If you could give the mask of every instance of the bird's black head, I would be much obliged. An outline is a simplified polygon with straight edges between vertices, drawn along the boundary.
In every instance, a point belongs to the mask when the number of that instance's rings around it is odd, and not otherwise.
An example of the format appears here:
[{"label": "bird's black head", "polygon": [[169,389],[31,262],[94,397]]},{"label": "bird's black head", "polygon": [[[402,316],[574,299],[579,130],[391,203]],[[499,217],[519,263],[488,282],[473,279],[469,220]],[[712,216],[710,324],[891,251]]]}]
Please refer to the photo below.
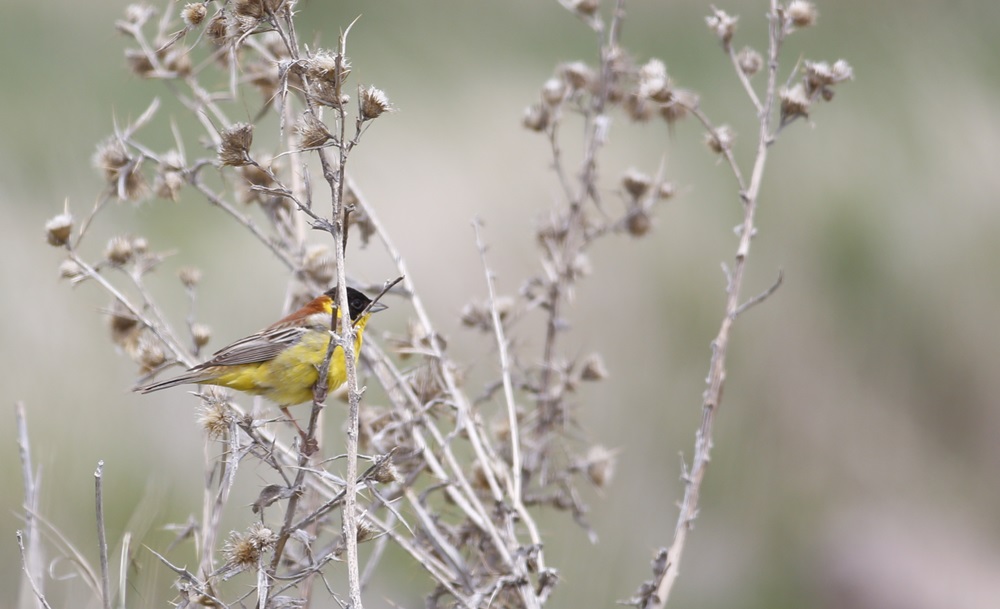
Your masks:
[{"label": "bird's black head", "polygon": [[[367,296],[358,290],[348,287],[347,290],[348,308],[351,320],[355,322],[371,301]],[[336,303],[338,300],[338,290],[336,286],[325,293]],[[375,312],[387,308],[383,305],[376,304],[370,311]]]}]

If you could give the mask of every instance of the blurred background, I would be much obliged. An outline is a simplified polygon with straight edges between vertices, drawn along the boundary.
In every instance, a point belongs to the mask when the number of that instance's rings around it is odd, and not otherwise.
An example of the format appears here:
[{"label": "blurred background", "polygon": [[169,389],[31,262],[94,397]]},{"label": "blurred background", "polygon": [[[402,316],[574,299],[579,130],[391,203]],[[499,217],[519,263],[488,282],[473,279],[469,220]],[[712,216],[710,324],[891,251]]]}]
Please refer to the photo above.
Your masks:
[{"label": "blurred background", "polygon": [[[783,75],[800,59],[850,61],[857,77],[782,136],[771,152],[745,295],[768,287],[782,268],[786,282],[770,301],[739,318],[712,460],[671,607],[984,608],[1000,606],[1000,322],[1000,239],[1000,139],[999,4],[988,1],[958,1],[819,2],[819,25],[791,36],[784,52]],[[59,282],[60,252],[45,244],[43,222],[69,205],[77,219],[86,216],[103,184],[90,162],[96,143],[160,96],[166,103],[148,141],[169,144],[168,117],[185,120],[162,83],[140,81],[125,70],[125,39],[112,27],[126,5],[117,1],[24,3],[2,0],[0,130],[0,241],[3,245],[0,382],[6,389],[7,415],[0,417],[4,493],[0,553],[0,606],[16,603],[20,570],[14,537],[23,509],[12,404],[25,401],[35,464],[41,471],[41,513],[96,565],[92,473],[104,459],[109,541],[116,546],[126,530],[155,549],[171,541],[162,525],[200,514],[203,450],[192,399],[182,394],[135,397],[133,364],[110,345],[101,311],[109,301],[95,285]],[[465,303],[487,293],[469,220],[481,217],[501,292],[514,293],[538,265],[534,250],[535,221],[561,196],[544,138],[520,127],[522,112],[560,61],[596,61],[594,34],[554,2],[324,2],[301,1],[303,38],[333,47],[338,32],[360,14],[348,44],[356,81],[384,88],[399,112],[377,121],[351,159],[353,176],[388,226],[455,357],[493,371],[491,341],[461,328],[457,314]],[[657,209],[655,230],[644,238],[611,237],[590,252],[594,271],[577,292],[566,356],[601,351],[611,373],[607,381],[580,394],[578,416],[583,436],[621,451],[616,478],[604,493],[588,496],[597,545],[561,513],[543,517],[549,561],[562,575],[549,607],[612,607],[650,577],[649,561],[673,537],[682,457],[690,459],[712,339],[720,321],[725,286],[719,263],[732,259],[741,214],[730,171],[705,149],[695,123],[633,125],[617,114],[601,167],[608,202],[628,166],[653,174],[662,163],[680,194]],[[176,249],[155,288],[179,323],[187,310],[173,271],[193,263],[205,270],[197,317],[214,328],[213,348],[277,317],[286,283],[280,265],[218,211],[190,197],[109,209],[89,239],[90,256],[99,256],[106,238],[119,233],[146,235],[154,249]],[[736,127],[739,159],[751,160],[754,114],[714,37],[704,28],[707,2],[631,0],[623,45],[640,60],[661,57],[678,85],[699,91],[708,116]],[[422,606],[423,575],[401,562],[391,584],[368,595],[369,606]],[[718,6],[742,17],[734,46],[765,47],[765,1],[723,0]],[[130,606],[162,606],[171,596],[172,574],[148,561],[141,585],[130,591]],[[394,276],[392,263],[376,244],[353,257],[352,272],[371,282]],[[79,581],[49,582],[50,599],[74,607],[90,595]],[[408,315],[398,306],[369,326],[376,334],[404,332]],[[610,335],[598,320],[610,306],[621,321]],[[522,331],[523,353],[537,353],[541,341]],[[578,139],[567,127],[566,154],[575,163]],[[68,561],[52,562],[56,579],[74,572]]]}]

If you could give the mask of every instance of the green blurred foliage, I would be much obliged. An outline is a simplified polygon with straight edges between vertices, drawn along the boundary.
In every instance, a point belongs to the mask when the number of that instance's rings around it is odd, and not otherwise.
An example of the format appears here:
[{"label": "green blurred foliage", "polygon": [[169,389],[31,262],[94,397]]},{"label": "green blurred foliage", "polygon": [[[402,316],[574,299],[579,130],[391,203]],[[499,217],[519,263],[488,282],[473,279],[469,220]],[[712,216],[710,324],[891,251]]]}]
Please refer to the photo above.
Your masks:
[{"label": "green blurred foliage", "polygon": [[[1000,75],[997,71],[999,4],[992,2],[853,1],[819,3],[819,25],[792,36],[784,52],[783,74],[801,58],[851,61],[857,78],[775,144],[762,199],[746,295],[765,288],[783,268],[786,283],[770,301],[740,318],[700,517],[685,554],[673,607],[991,607],[1000,596],[994,575],[1000,567],[1000,463],[997,350],[1000,340],[997,230],[1000,226]],[[26,401],[35,463],[42,470],[42,513],[95,563],[92,472],[104,458],[109,530],[115,544],[128,529],[154,548],[170,542],[161,525],[199,515],[203,446],[184,392],[151,398],[132,396],[133,366],[110,346],[100,314],[108,299],[92,284],[73,289],[57,280],[58,251],[45,246],[42,225],[68,202],[77,219],[85,216],[102,186],[89,161],[96,143],[159,96],[165,107],[147,139],[163,147],[171,140],[165,117],[187,120],[163,86],[128,76],[114,22],[125,6],[116,2],[7,3],[1,20],[0,175],[3,244],[0,375],[9,402]],[[534,221],[559,195],[544,140],[520,128],[520,114],[558,62],[595,59],[594,36],[554,2],[312,2],[301,2],[307,38],[332,46],[338,32],[360,13],[348,46],[357,82],[378,84],[400,110],[372,127],[352,159],[354,177],[385,220],[457,357],[473,357],[489,371],[491,346],[459,329],[456,316],[463,303],[486,293],[468,221],[483,217],[500,288],[510,294],[537,265],[532,254]],[[635,126],[617,117],[601,167],[609,195],[625,167],[655,172],[661,161],[682,194],[658,210],[656,231],[640,242],[617,238],[593,250],[594,275],[579,289],[567,350],[602,351],[612,378],[579,398],[582,433],[622,451],[616,481],[603,496],[590,497],[597,545],[559,514],[544,517],[550,561],[563,573],[552,607],[611,606],[645,580],[654,550],[672,538],[682,454],[690,456],[702,384],[724,297],[719,262],[731,259],[740,212],[730,173],[705,150],[696,124]],[[176,204],[157,201],[106,213],[90,238],[95,256],[114,233],[145,234],[156,249],[176,249],[155,288],[180,321],[186,309],[172,271],[195,262],[206,270],[198,313],[222,341],[268,323],[280,308],[285,284],[280,266],[216,210],[189,195]],[[740,160],[750,160],[755,118],[719,47],[703,26],[704,2],[630,1],[624,44],[638,58],[661,57],[678,84],[701,92],[703,107],[714,120],[736,126]],[[0,587],[13,603],[20,573],[13,531],[20,526],[20,479],[12,415],[0,418],[7,488]],[[172,577],[137,547],[143,567],[133,606],[162,605]],[[718,5],[742,16],[736,46],[764,47],[764,3],[742,0]],[[394,577],[379,590],[409,606],[420,605],[421,577],[397,561]],[[390,262],[374,245],[351,258],[359,275],[376,281],[393,274]],[[87,595],[81,583],[51,584],[58,605]],[[407,318],[398,310],[380,321],[374,332],[403,332]],[[598,322],[608,305],[623,311],[612,336]],[[239,500],[252,501],[254,476],[249,477]],[[517,337],[528,350],[541,342],[526,332]],[[246,99],[248,117],[260,100]],[[328,434],[341,428],[334,414]]]}]

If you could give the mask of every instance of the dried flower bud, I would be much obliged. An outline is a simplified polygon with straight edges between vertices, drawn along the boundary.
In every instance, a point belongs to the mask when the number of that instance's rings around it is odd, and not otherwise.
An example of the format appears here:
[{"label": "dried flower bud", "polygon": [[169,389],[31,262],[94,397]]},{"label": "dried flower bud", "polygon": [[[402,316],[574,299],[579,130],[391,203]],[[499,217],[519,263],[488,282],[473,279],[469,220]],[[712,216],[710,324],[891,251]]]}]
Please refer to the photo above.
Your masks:
[{"label": "dried flower bud", "polygon": [[204,386],[199,395],[202,401],[198,414],[198,422],[211,438],[222,438],[228,433],[235,418],[235,412],[232,407],[231,400],[231,395],[228,390],[220,387]]},{"label": "dried flower bud", "polygon": [[263,552],[270,550],[278,540],[278,535],[259,522],[253,524],[246,533],[232,532],[229,539],[223,549],[223,553],[230,567],[240,569],[253,568],[257,566]]},{"label": "dried flower bud", "polygon": [[141,171],[141,158],[133,159],[128,153],[123,143],[116,137],[112,136],[99,145],[93,159],[94,166],[103,171],[105,178],[109,185],[113,187],[118,197],[123,200],[137,200],[146,195],[146,183]]},{"label": "dried flower bud", "polygon": [[[264,156],[259,162],[243,166],[238,169],[241,176],[246,181],[246,185],[253,186],[271,187],[275,185],[274,173],[279,167],[274,160]],[[257,195],[251,188],[251,193]]]},{"label": "dried flower bud", "polygon": [[536,233],[536,239],[539,244],[544,247],[549,247],[549,245],[561,244],[565,239],[568,233],[566,225],[557,216],[553,215],[548,218],[542,218],[539,222],[539,226]]},{"label": "dried flower bud", "polygon": [[652,178],[634,168],[629,168],[622,177],[622,185],[633,199],[638,199],[644,196],[648,191],[652,184]]},{"label": "dried flower bud", "polygon": [[581,252],[576,255],[567,267],[567,274],[571,280],[576,280],[588,276],[592,273],[592,265],[589,258],[586,254]]},{"label": "dried flower bud", "polygon": [[790,89],[786,88],[782,88],[779,93],[781,108],[781,112],[782,122],[798,117],[808,117],[808,113],[810,104],[810,100],[802,83],[798,83]]},{"label": "dried flower bud", "polygon": [[145,52],[140,49],[125,49],[125,55],[126,63],[130,71],[137,76],[141,78],[147,78],[151,76],[155,69],[153,63]]},{"label": "dried flower bud", "polygon": [[852,68],[846,60],[840,59],[835,62],[831,68],[831,72],[834,82],[837,83],[847,80],[853,80],[854,77]]},{"label": "dried flower bud", "polygon": [[835,83],[834,77],[830,65],[826,62],[821,62],[805,61],[803,65],[803,70],[805,74],[805,81],[810,94],[815,91],[824,87]]},{"label": "dried flower bud", "polygon": [[715,8],[713,14],[706,17],[706,23],[710,30],[717,36],[724,46],[728,46],[735,32],[738,20],[738,17],[732,16],[723,11]]},{"label": "dried flower bud", "polygon": [[219,160],[223,166],[243,166],[252,162],[249,153],[253,137],[253,125],[248,123],[237,123],[220,133],[220,143],[218,149]]},{"label": "dried flower bud", "polygon": [[652,219],[647,211],[637,206],[630,210],[626,218],[626,228],[630,235],[637,237],[645,236],[652,228]]},{"label": "dried flower bud", "polygon": [[[461,324],[484,331],[493,331],[493,325],[492,313],[489,302],[470,302],[463,307],[460,316]],[[508,296],[497,296],[495,304],[501,323],[506,321],[514,310],[515,300]]]},{"label": "dried flower bud", "polygon": [[667,70],[663,61],[655,58],[652,58],[639,69],[639,96],[651,99],[658,102],[663,103],[670,101],[672,97],[672,84],[667,74]]},{"label": "dried flower bud", "polygon": [[602,357],[599,353],[593,353],[586,358],[583,362],[580,373],[580,379],[587,381],[599,381],[607,378],[608,372]]},{"label": "dried flower bud", "polygon": [[357,520],[356,537],[358,543],[362,543],[374,539],[378,534],[378,529],[374,527],[368,519],[362,517]]},{"label": "dried flower bud", "polygon": [[593,16],[597,11],[599,7],[599,0],[573,0],[571,5],[574,12],[580,15],[588,17]]},{"label": "dried flower bud", "polygon": [[697,108],[700,101],[698,95],[691,91],[683,89],[674,89],[672,100],[661,107],[660,114],[669,125],[673,125],[674,123],[687,117],[690,108]]},{"label": "dried flower bud", "polygon": [[785,10],[785,15],[789,22],[796,27],[803,28],[814,25],[818,16],[818,12],[814,4],[806,0],[792,0]]},{"label": "dried flower bud", "polygon": [[372,479],[381,484],[387,484],[399,482],[402,480],[397,469],[393,463],[392,458],[388,457],[380,460],[377,464],[375,469],[372,473]]},{"label": "dried flower bud", "polygon": [[630,119],[637,122],[644,122],[650,120],[658,107],[647,98],[640,95],[638,93],[632,92],[625,97],[623,106]]},{"label": "dried flower bud", "polygon": [[584,62],[578,61],[567,64],[563,64],[559,69],[560,74],[573,91],[589,90],[596,81],[596,76],[594,70]]},{"label": "dried flower bud", "polygon": [[509,296],[505,296],[501,295],[496,297],[495,302],[496,309],[501,322],[506,322],[515,309],[515,299]]},{"label": "dried flower bud", "polygon": [[115,299],[112,304],[108,313],[108,323],[112,342],[118,346],[125,346],[132,335],[134,330],[138,327],[138,321],[134,315],[125,306],[120,300]]},{"label": "dried flower bud", "polygon": [[46,236],[48,243],[54,246],[63,246],[67,244],[71,235],[73,226],[73,218],[70,213],[65,212],[49,219],[45,224]]},{"label": "dried flower bud", "polygon": [[489,491],[490,487],[489,480],[482,464],[480,461],[476,460],[473,465],[473,469],[471,479],[471,483],[472,487],[480,491]]},{"label": "dried flower bud", "polygon": [[201,323],[193,323],[190,330],[194,344],[199,348],[203,347],[211,340],[211,328],[207,324]]},{"label": "dried flower bud", "polygon": [[130,354],[135,362],[139,365],[143,373],[149,372],[161,366],[166,360],[165,353],[161,341],[150,332],[144,331],[139,334],[137,339],[131,349]]},{"label": "dried flower bud", "polygon": [[84,275],[83,268],[78,263],[71,259],[66,259],[60,264],[59,271],[59,276],[63,279],[74,280]]},{"label": "dried flower bud", "polygon": [[220,11],[211,19],[206,27],[205,33],[215,46],[222,46],[228,41],[228,26],[226,17],[224,13]]},{"label": "dried flower bud", "polygon": [[140,27],[145,23],[154,15],[155,10],[151,5],[137,3],[128,5],[125,10],[124,22]]},{"label": "dried flower bud", "polygon": [[178,272],[178,276],[182,284],[189,289],[196,287],[202,278],[202,273],[200,269],[190,266],[179,268]]},{"label": "dried flower bud", "polygon": [[587,464],[586,471],[589,478],[594,485],[598,488],[605,488],[610,482],[614,473],[616,457],[616,452],[599,445],[595,445],[589,449],[586,459]]},{"label": "dried flower bud", "polygon": [[659,186],[657,195],[659,199],[663,200],[667,200],[673,197],[676,192],[676,188],[674,184],[670,182],[661,182]]},{"label": "dried flower bud", "polygon": [[159,55],[160,61],[165,69],[179,76],[186,76],[190,74],[192,69],[192,61],[187,47],[176,45],[164,49]]},{"label": "dried flower bud", "polygon": [[490,310],[486,304],[478,302],[470,302],[465,305],[460,314],[460,320],[462,324],[468,327],[486,331],[492,328],[492,320]]},{"label": "dried flower bud", "polygon": [[182,19],[188,28],[192,28],[200,24],[207,14],[207,7],[203,2],[186,4],[181,11],[181,15]]},{"label": "dried flower bud", "polygon": [[567,90],[566,82],[559,78],[550,78],[543,85],[541,93],[542,100],[548,105],[553,107],[560,105],[565,98]]},{"label": "dried flower bud", "polygon": [[717,154],[721,154],[727,151],[731,150],[736,136],[735,131],[728,125],[721,125],[713,131],[706,132],[705,141],[710,150]]},{"label": "dried flower bud", "polygon": [[232,4],[233,9],[232,18],[232,24],[243,34],[254,31],[264,18],[264,8],[262,0],[234,0]]},{"label": "dried flower bud", "polygon": [[324,123],[320,120],[311,112],[305,112],[296,125],[296,130],[299,135],[300,149],[303,150],[321,146],[327,142],[332,136]]},{"label": "dried flower bud", "polygon": [[361,116],[362,120],[371,120],[379,117],[384,113],[393,111],[386,94],[381,90],[373,86],[370,86],[361,92]]},{"label": "dried flower bud", "polygon": [[232,4],[234,13],[243,17],[257,19],[263,19],[265,12],[264,2],[261,0],[234,0]]},{"label": "dried flower bud", "polygon": [[548,128],[551,118],[549,109],[545,105],[539,104],[533,104],[525,109],[524,115],[522,119],[523,126],[533,131],[540,132]]},{"label": "dried flower bud", "polygon": [[327,285],[332,283],[335,272],[336,259],[330,249],[330,248],[322,244],[315,244],[308,247],[302,261],[302,273],[320,285]]},{"label": "dried flower bud", "polygon": [[[360,234],[362,248],[367,245],[372,235],[376,234],[376,227],[372,219],[364,210],[364,208],[348,202],[347,205],[354,207],[355,211],[349,215],[349,227],[356,226]],[[344,197],[349,200],[350,197]]]},{"label": "dried flower bud", "polygon": [[307,59],[305,65],[307,75],[312,79],[340,86],[344,82],[351,72],[351,67],[349,61],[338,53],[320,49]]},{"label": "dried flower bud", "polygon": [[126,264],[131,260],[134,252],[131,238],[124,236],[117,236],[110,239],[106,246],[104,255],[107,261],[114,265],[119,266]]},{"label": "dried flower bud", "polygon": [[757,51],[748,46],[742,49],[737,55],[737,61],[740,69],[746,76],[753,76],[763,67],[763,58]]},{"label": "dried flower bud", "polygon": [[185,179],[183,173],[179,171],[167,169],[165,165],[161,164],[158,168],[153,185],[153,190],[157,197],[168,200],[177,201],[179,192],[185,183]]}]

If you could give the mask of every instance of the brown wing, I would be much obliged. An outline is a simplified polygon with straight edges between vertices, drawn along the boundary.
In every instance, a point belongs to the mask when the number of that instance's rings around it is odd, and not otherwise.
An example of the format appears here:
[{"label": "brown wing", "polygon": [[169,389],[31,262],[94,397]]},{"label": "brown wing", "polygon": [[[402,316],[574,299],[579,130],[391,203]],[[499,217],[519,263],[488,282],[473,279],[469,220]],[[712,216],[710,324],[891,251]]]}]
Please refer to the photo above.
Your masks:
[{"label": "brown wing", "polygon": [[270,360],[286,349],[296,344],[309,329],[305,327],[273,327],[239,340],[221,349],[209,360],[192,368],[191,371],[203,370],[210,367],[258,363]]}]

